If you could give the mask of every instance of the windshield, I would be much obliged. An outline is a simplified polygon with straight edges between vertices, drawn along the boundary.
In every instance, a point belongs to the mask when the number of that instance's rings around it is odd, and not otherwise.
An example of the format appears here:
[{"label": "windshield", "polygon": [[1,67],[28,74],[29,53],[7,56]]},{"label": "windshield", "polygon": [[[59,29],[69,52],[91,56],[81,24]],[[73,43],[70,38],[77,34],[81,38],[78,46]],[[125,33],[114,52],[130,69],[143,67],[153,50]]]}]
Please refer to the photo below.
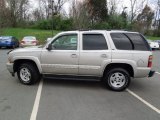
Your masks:
[{"label": "windshield", "polygon": [[12,38],[10,37],[0,37],[0,40],[10,40]]},{"label": "windshield", "polygon": [[24,37],[23,40],[36,40],[36,38],[31,36],[27,37]]}]

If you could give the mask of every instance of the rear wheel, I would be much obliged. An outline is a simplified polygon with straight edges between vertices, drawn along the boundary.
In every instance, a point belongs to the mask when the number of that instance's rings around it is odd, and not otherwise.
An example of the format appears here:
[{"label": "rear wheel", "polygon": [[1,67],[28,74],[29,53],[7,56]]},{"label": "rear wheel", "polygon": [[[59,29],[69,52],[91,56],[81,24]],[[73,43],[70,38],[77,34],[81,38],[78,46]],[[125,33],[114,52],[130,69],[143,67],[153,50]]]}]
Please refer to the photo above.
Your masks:
[{"label": "rear wheel", "polygon": [[28,63],[23,63],[25,64],[21,64],[19,68],[18,67],[17,75],[21,83],[28,85],[29,85],[33,84],[39,80],[40,76],[40,75],[36,67],[32,64]]},{"label": "rear wheel", "polygon": [[114,68],[112,69],[105,74],[104,79],[105,80],[103,80],[106,86],[112,90],[117,91],[121,91],[125,89],[129,86],[130,82],[130,76],[128,72],[124,69],[122,68]]}]

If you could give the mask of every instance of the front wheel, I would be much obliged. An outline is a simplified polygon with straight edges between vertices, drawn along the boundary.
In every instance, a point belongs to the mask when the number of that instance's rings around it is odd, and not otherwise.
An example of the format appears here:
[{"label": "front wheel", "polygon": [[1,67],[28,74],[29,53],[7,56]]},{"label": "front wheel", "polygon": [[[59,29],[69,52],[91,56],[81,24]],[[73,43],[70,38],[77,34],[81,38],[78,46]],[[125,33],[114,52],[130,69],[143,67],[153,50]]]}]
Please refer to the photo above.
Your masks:
[{"label": "front wheel", "polygon": [[105,80],[103,80],[106,86],[112,90],[117,91],[121,91],[125,89],[129,86],[130,82],[130,76],[128,72],[124,69],[122,68],[114,68],[112,69],[105,74],[104,79]]},{"label": "front wheel", "polygon": [[34,84],[34,83],[38,81],[40,77],[39,78],[40,75],[38,71],[35,66],[29,63],[23,63],[25,64],[21,64],[19,68],[18,67],[17,75],[21,83],[28,85]]}]

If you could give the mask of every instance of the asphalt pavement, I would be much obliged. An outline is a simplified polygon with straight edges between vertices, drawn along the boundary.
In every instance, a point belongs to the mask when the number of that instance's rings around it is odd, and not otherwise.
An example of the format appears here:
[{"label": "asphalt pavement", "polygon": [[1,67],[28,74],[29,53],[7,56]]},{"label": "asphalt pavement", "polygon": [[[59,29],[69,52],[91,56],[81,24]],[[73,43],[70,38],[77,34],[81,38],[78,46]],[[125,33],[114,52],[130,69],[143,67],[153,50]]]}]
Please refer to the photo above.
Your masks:
[{"label": "asphalt pavement", "polygon": [[[9,73],[6,68],[7,57],[7,53],[8,49],[0,49],[0,120],[36,120],[30,116],[37,114],[36,115],[37,120],[160,120],[160,115],[157,110],[160,110],[160,75],[156,74],[153,78],[133,79],[129,88],[128,89],[138,96],[141,99],[139,99],[132,94],[127,91],[119,92],[114,92],[104,88],[99,82],[91,81],[80,81],[58,80],[43,80],[42,88],[41,89],[40,94],[37,94],[39,90],[39,82],[35,85],[29,86],[23,85],[18,81],[17,77],[12,77]],[[160,51],[154,51],[154,56],[153,69],[160,72]],[[37,95],[39,95],[39,100],[37,96]]]}]

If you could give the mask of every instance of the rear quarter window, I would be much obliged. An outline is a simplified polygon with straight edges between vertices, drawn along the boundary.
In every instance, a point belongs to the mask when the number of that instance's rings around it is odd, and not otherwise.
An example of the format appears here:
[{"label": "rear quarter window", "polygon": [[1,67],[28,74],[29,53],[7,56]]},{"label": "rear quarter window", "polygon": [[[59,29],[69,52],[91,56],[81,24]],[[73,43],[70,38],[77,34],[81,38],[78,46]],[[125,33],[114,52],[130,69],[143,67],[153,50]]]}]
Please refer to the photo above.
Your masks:
[{"label": "rear quarter window", "polygon": [[138,50],[145,51],[151,50],[149,48],[149,46],[147,42],[141,34],[133,33],[126,33],[126,35],[130,38],[134,45],[134,50]]},{"label": "rear quarter window", "polygon": [[150,48],[147,42],[144,37],[140,34],[136,33],[112,33],[110,34],[112,39],[114,43],[116,48],[122,50],[133,50],[146,51],[150,51]]},{"label": "rear quarter window", "polygon": [[110,34],[112,39],[114,43],[116,48],[120,50],[132,50],[133,48],[131,41],[127,38],[127,36],[122,33],[112,33]]}]

